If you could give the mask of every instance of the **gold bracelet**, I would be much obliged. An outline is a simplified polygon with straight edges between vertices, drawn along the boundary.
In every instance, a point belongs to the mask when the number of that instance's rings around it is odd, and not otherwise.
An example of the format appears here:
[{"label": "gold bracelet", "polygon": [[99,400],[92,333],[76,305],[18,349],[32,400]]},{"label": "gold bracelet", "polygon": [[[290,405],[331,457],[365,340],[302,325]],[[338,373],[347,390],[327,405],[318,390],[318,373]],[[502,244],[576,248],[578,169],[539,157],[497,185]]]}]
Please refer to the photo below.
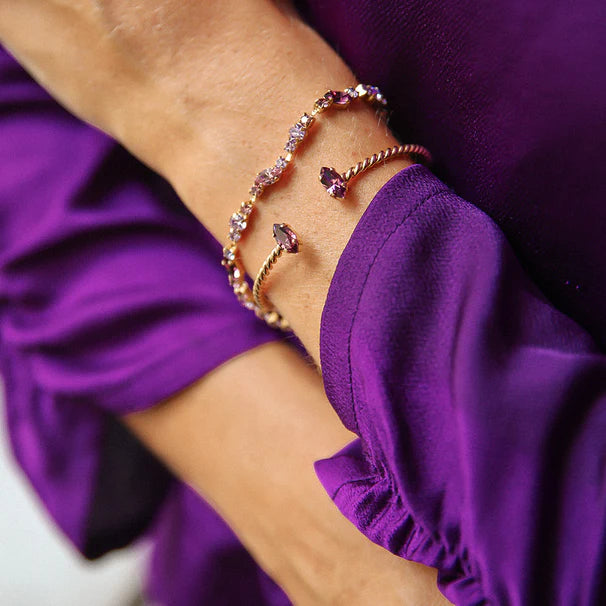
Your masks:
[{"label": "gold bracelet", "polygon": [[[331,196],[337,198],[344,198],[347,192],[347,187],[349,180],[380,162],[406,154],[417,157],[423,162],[429,164],[433,158],[430,153],[425,147],[415,144],[408,144],[395,146],[366,158],[349,169],[342,176],[333,168],[323,167],[320,172],[320,180]],[[291,227],[285,224],[274,224],[273,231],[277,244],[267,258],[257,274],[253,287],[253,296],[255,304],[267,322],[279,322],[282,317],[268,301],[264,291],[264,287],[269,273],[278,259],[284,251],[291,253],[298,253],[300,244],[298,237]]]},{"label": "gold bracelet", "polygon": [[[263,289],[266,279],[271,269],[283,252],[294,254],[299,253],[299,241],[297,235],[288,224],[273,224],[273,234],[277,244],[265,261],[258,273],[255,279],[253,287],[253,295],[255,303],[262,312],[264,317],[280,314],[268,302]],[[271,317],[267,320],[275,319]]]},{"label": "gold bracelet", "polygon": [[286,330],[290,327],[288,323],[277,311],[266,312],[266,307],[258,305],[245,276],[245,271],[238,254],[238,243],[249,224],[256,204],[266,188],[277,182],[285,172],[293,158],[293,154],[306,136],[317,115],[332,107],[345,108],[356,99],[362,99],[383,109],[388,102],[376,86],[360,84],[342,91],[329,91],[315,101],[312,111],[304,114],[289,130],[289,137],[284,147],[286,153],[278,158],[274,165],[258,173],[249,192],[249,199],[241,203],[240,207],[231,217],[229,223],[229,242],[223,249],[222,264],[227,271],[229,283],[238,299],[245,307],[254,311],[258,317],[262,318],[271,326]]},{"label": "gold bracelet", "polygon": [[332,198],[343,199],[346,194],[349,181],[353,178],[377,164],[402,155],[409,155],[417,159],[419,163],[430,165],[432,161],[431,153],[423,146],[415,144],[406,144],[393,147],[382,151],[367,158],[353,166],[341,175],[334,168],[328,167],[321,167],[319,177],[320,181]]}]

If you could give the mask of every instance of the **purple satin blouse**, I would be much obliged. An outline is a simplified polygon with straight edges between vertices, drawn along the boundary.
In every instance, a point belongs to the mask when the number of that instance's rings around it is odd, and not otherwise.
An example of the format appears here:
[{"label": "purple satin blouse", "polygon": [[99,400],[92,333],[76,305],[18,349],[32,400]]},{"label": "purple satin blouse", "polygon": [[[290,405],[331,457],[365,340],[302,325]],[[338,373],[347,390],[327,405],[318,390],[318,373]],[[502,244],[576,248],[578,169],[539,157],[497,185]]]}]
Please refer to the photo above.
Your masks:
[{"label": "purple satin blouse", "polygon": [[[576,3],[384,2],[299,2],[301,12],[343,56],[361,80],[379,84],[391,103],[393,127],[403,139],[426,144],[438,160],[433,174],[417,165],[399,173],[375,197],[345,249],[333,279],[322,318],[321,351],[326,392],[342,421],[360,437],[340,453],[316,464],[318,475],[338,507],[365,535],[394,553],[438,568],[440,588],[455,604],[586,605],[606,602],[606,256],[602,242],[606,227],[606,183],[600,169],[606,135],[604,4],[592,1]],[[8,421],[15,454],[52,516],[83,554],[93,558],[146,532],[156,540],[148,592],[164,605],[289,604],[285,595],[257,567],[217,515],[118,427],[113,416],[153,405],[237,353],[277,337],[234,303],[218,263],[219,247],[183,208],[171,190],[118,146],[58,108],[5,54],[0,67],[0,361],[7,391]]]}]

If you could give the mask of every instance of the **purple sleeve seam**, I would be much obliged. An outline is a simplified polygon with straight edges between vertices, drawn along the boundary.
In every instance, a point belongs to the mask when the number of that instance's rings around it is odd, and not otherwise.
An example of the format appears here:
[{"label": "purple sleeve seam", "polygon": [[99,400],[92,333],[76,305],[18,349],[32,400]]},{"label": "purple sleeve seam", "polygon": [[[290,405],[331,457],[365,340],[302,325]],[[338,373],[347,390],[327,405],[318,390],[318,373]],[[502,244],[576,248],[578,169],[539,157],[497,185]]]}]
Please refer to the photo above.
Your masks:
[{"label": "purple sleeve seam", "polygon": [[380,474],[375,474],[373,475],[362,478],[358,478],[353,480],[347,480],[341,483],[333,492],[331,499],[335,499],[343,488],[350,485],[355,484],[359,484],[367,482],[371,482],[375,480]]},{"label": "purple sleeve seam", "polygon": [[420,200],[384,238],[382,243],[377,249],[370,263],[368,264],[366,274],[357,295],[351,322],[348,330],[347,349],[348,377],[348,384],[352,386],[352,409],[355,426],[359,429],[359,425],[357,415],[357,410],[355,394],[353,387],[353,374],[351,358],[351,343],[354,326],[356,321],[361,299],[365,291],[366,285],[371,274],[374,264],[384,247],[393,235],[419,210],[429,201],[438,196],[453,193],[446,187],[437,191],[432,192]]},{"label": "purple sleeve seam", "polygon": [[[261,345],[277,340],[281,336],[270,331],[255,333],[254,329],[250,335],[250,340],[235,340],[230,348],[225,346],[225,335],[223,331],[214,335],[190,340],[168,351],[164,351],[162,355],[147,364],[135,374],[120,384],[98,389],[89,397],[95,407],[120,416],[143,410],[157,404],[191,385],[212,371],[235,357]],[[180,370],[172,372],[164,377],[162,371],[170,368]],[[147,382],[143,379],[154,375],[155,381]],[[213,348],[214,343],[222,344],[220,348]]]}]

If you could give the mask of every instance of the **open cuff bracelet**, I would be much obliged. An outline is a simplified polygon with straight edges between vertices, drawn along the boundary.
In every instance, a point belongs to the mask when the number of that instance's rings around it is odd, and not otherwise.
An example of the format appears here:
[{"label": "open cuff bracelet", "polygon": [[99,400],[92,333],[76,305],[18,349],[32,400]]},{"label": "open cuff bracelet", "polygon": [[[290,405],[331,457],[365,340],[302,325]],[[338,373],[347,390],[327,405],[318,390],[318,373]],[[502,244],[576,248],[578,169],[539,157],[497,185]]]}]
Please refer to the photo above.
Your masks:
[{"label": "open cuff bracelet", "polygon": [[[299,145],[305,138],[317,115],[332,107],[344,108],[357,99],[362,99],[381,108],[386,107],[386,100],[377,87],[359,84],[341,91],[329,91],[315,101],[313,109],[310,113],[304,113],[293,127],[289,128],[289,137],[284,147],[285,153],[279,157],[273,166],[258,173],[249,192],[249,199],[241,203],[240,207],[231,217],[229,223],[229,241],[223,250],[222,264],[227,271],[229,283],[240,302],[271,326],[284,330],[290,329],[289,323],[270,303],[265,294],[266,279],[273,266],[284,251],[297,254],[300,243],[296,233],[287,224],[274,224],[274,234],[277,244],[259,271],[251,289],[238,253],[238,244],[252,217],[257,202],[267,188],[277,182],[289,166]],[[406,144],[389,148],[371,156],[340,174],[334,168],[322,167],[319,180],[333,198],[345,198],[349,180],[379,163],[407,154],[427,165],[431,162],[431,155],[428,150],[419,145]]]}]

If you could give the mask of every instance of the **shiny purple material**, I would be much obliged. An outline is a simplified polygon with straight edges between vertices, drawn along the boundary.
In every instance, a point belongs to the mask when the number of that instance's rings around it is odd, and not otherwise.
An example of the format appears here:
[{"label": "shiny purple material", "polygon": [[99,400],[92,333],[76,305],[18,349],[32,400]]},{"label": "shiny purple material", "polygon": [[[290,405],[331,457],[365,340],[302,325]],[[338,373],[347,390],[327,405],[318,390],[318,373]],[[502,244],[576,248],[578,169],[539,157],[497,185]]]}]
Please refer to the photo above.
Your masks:
[{"label": "shiny purple material", "polygon": [[92,559],[145,533],[155,541],[149,593],[155,603],[172,606],[226,605],[284,606],[289,603],[282,591],[262,572],[222,520],[183,484],[178,482],[116,422],[115,416],[150,407],[193,382],[229,358],[278,336],[235,300],[219,263],[221,248],[183,206],[169,186],[98,131],[74,119],[50,98],[0,49],[0,371],[6,387],[7,421],[14,454],[51,516],[79,550]]},{"label": "shiny purple material", "polygon": [[[367,536],[396,554],[439,567],[441,589],[457,604],[602,604],[606,602],[606,247],[606,181],[602,174],[606,129],[602,2],[532,3],[312,0],[298,3],[305,16],[345,58],[361,81],[377,83],[390,101],[392,127],[405,139],[425,144],[435,156],[437,178],[419,165],[401,172],[378,193],[352,237],[335,273],[323,315],[321,346],[324,377],[329,398],[345,424],[361,437],[340,453],[316,465],[319,476],[337,505]],[[51,513],[78,547],[91,556],[125,543],[149,526],[157,540],[151,586],[153,596],[164,604],[284,604],[286,599],[252,564],[231,533],[201,501],[169,477],[112,425],[111,415],[151,405],[239,351],[273,337],[231,304],[221,271],[206,260],[221,253],[162,183],[98,133],[62,113],[3,56],[0,90],[0,329],[2,368],[7,383],[11,435],[16,455]],[[129,488],[142,471],[147,469],[148,487]],[[192,290],[174,290],[193,274],[205,280],[187,280]],[[244,335],[240,343],[224,338],[238,330]],[[166,344],[182,349],[166,357]],[[103,296],[119,287],[118,299]]]},{"label": "shiny purple material", "polygon": [[440,588],[456,604],[604,604],[606,560],[603,547],[606,524],[606,357],[588,333],[552,306],[529,278],[502,232],[488,216],[450,191],[425,168],[417,165],[400,173],[385,186],[368,209],[343,254],[330,289],[323,317],[321,348],[323,375],[327,394],[344,423],[361,438],[333,458],[316,463],[319,477],[342,512],[374,541],[400,556],[439,568]]},{"label": "shiny purple material", "polygon": [[332,283],[323,318],[321,345],[324,377],[329,397],[344,422],[362,437],[342,453],[318,465],[319,475],[341,510],[369,537],[397,554],[439,567],[441,588],[457,604],[606,604],[606,247],[606,185],[602,159],[606,138],[606,81],[599,66],[606,63],[603,2],[587,1],[573,4],[392,1],[379,5],[368,0],[324,3],[317,0],[304,9],[307,17],[339,51],[362,81],[376,82],[390,100],[391,125],[403,138],[425,144],[436,157],[435,173],[468,202],[449,192],[423,168],[404,171],[378,194],[345,251]]}]

